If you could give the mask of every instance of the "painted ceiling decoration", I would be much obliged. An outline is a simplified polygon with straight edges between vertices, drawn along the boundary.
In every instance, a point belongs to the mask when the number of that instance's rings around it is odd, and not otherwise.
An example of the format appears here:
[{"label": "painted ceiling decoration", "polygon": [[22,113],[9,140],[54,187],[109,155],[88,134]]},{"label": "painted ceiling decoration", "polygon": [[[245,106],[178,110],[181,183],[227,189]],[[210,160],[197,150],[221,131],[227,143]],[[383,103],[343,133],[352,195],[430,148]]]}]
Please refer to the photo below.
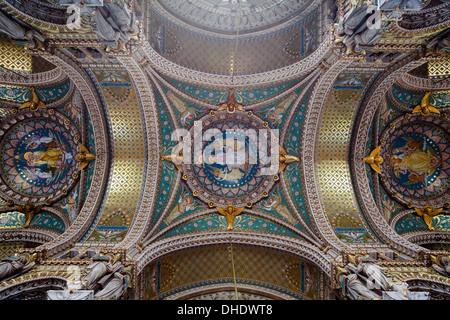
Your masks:
[{"label": "painted ceiling decoration", "polygon": [[292,0],[88,0],[57,0],[37,1],[3,0],[0,9],[0,300],[215,300],[449,300],[450,158],[449,0],[406,1],[395,11],[398,1]]}]

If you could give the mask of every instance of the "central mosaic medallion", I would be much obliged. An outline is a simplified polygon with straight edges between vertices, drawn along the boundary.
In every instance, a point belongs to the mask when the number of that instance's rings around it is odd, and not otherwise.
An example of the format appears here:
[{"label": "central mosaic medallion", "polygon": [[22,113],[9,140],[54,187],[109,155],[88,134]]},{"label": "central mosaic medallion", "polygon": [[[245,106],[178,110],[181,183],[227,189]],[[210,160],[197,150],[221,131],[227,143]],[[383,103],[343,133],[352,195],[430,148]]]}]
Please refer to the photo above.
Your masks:
[{"label": "central mosaic medallion", "polygon": [[381,151],[385,160],[382,164],[381,169],[386,178],[383,180],[383,185],[390,190],[406,201],[418,205],[415,201],[428,200],[442,198],[448,192],[449,184],[450,166],[448,162],[450,151],[448,144],[447,135],[444,130],[437,126],[431,124],[419,123],[408,123],[400,126],[386,137],[386,142]]},{"label": "central mosaic medallion", "polygon": [[[266,123],[256,116],[238,111],[232,114],[225,111],[208,115],[197,121],[191,131],[191,136],[195,137],[198,132],[202,133],[201,139],[194,139],[192,145],[191,164],[183,164],[183,171],[187,176],[187,184],[190,188],[202,201],[219,206],[231,204],[237,207],[249,206],[260,200],[267,195],[275,182],[274,177],[277,173],[278,165],[271,162],[271,135],[273,131],[269,130]],[[271,166],[276,170],[271,170]]]},{"label": "central mosaic medallion", "polygon": [[[17,193],[16,200],[25,201],[32,198],[38,203],[55,199],[67,192],[75,181],[72,175],[77,171],[77,163],[75,158],[77,153],[77,144],[75,136],[79,135],[74,125],[62,115],[55,112],[51,116],[46,110],[33,113],[22,112],[16,116],[9,116],[3,124],[4,133],[0,145],[0,160],[2,184],[0,189],[7,194]],[[15,119],[24,119],[19,122]]]}]

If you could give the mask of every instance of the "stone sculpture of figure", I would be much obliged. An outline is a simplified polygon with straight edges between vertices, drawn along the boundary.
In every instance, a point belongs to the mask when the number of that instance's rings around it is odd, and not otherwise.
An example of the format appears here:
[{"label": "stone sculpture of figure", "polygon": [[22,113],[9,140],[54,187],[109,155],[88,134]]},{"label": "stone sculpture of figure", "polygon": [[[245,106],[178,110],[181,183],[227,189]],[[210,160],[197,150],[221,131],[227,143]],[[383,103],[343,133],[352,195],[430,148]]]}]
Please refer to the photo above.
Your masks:
[{"label": "stone sculpture of figure", "polygon": [[[379,33],[380,29],[375,26],[375,18],[374,18],[376,7],[364,4],[356,8],[352,8],[342,19],[339,23],[338,34],[338,42],[342,41],[347,47],[351,47],[353,44],[360,45],[373,45],[380,37]],[[370,18],[374,21],[369,21]]]},{"label": "stone sculpture of figure", "polygon": [[370,300],[381,299],[381,297],[377,294],[371,290],[359,279],[357,274],[353,273],[353,269],[350,269],[346,267],[345,269],[338,267],[339,272],[335,278],[340,282],[343,289],[346,292],[355,300]]},{"label": "stone sculpture of figure", "polygon": [[95,299],[110,300],[116,300],[120,298],[128,288],[131,280],[131,271],[130,267],[124,269],[122,268],[119,272],[115,272],[112,279],[105,285],[105,287],[94,295]]},{"label": "stone sculpture of figure", "polygon": [[27,271],[34,267],[35,263],[36,254],[31,255],[23,254],[24,255],[4,258],[0,264],[0,281],[11,277],[15,275],[18,275]]},{"label": "stone sculpture of figure", "polygon": [[136,25],[132,15],[130,11],[123,3],[108,2],[103,5],[109,12],[113,22],[117,25],[122,32],[133,33],[137,31]]},{"label": "stone sculpture of figure", "polygon": [[390,286],[390,291],[383,292],[383,300],[429,300],[430,293],[422,291],[409,291],[407,283],[391,283]]},{"label": "stone sculpture of figure", "polygon": [[443,53],[448,49],[445,48],[450,48],[450,29],[447,29],[435,37],[430,41],[428,42],[427,47],[429,53],[439,55]]},{"label": "stone sculpture of figure", "polygon": [[394,10],[398,9],[403,10],[403,9],[414,10],[421,10],[422,8],[422,2],[419,0],[388,0],[382,5],[380,9],[383,10]]},{"label": "stone sculpture of figure", "polygon": [[112,257],[102,256],[94,258],[94,262],[88,266],[89,272],[84,280],[87,282],[86,287],[88,289],[92,289],[103,277],[109,273],[117,271],[122,265],[118,260],[119,256],[115,255],[117,256]]},{"label": "stone sculpture of figure", "polygon": [[380,299],[379,295],[372,291],[360,280],[356,274],[351,274],[347,276],[347,288],[350,294],[359,300],[371,300]]},{"label": "stone sculpture of figure", "polygon": [[113,28],[105,18],[99,8],[97,8],[97,12],[94,17],[94,20],[97,26],[97,30],[96,32],[99,37],[106,41],[110,42],[114,42],[119,40],[121,34]]},{"label": "stone sculpture of figure", "polygon": [[124,43],[128,42],[132,36],[136,34],[138,30],[134,17],[128,8],[122,3],[115,2],[111,1],[112,2],[105,2],[103,7],[97,7],[97,12],[93,19],[97,25],[97,35],[108,42],[114,42],[120,39]]},{"label": "stone sculpture of figure", "polygon": [[45,40],[41,34],[31,28],[27,28],[23,25],[11,18],[6,15],[0,10],[0,31],[9,36],[14,40],[25,41],[28,47],[32,49],[37,48],[42,48],[42,44]]},{"label": "stone sculpture of figure", "polygon": [[432,264],[433,269],[437,271],[440,274],[447,277],[450,277],[450,256],[431,256]]},{"label": "stone sculpture of figure", "polygon": [[378,265],[371,263],[360,263],[357,268],[357,272],[363,274],[373,286],[373,287],[377,289],[388,290],[389,287],[387,278],[383,272],[383,268],[382,268]]}]

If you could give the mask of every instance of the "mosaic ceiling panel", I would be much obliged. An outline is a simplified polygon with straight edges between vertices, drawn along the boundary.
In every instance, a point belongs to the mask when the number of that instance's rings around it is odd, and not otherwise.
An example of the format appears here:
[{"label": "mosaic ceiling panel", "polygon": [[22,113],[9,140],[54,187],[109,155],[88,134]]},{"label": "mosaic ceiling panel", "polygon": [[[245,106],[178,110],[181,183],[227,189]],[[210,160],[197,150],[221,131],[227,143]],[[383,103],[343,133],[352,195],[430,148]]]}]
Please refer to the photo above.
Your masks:
[{"label": "mosaic ceiling panel", "polygon": [[316,10],[307,17],[294,25],[278,31],[258,36],[240,37],[236,48],[236,38],[221,38],[214,36],[204,35],[188,30],[169,21],[154,11],[150,12],[148,31],[150,44],[159,54],[176,63],[192,69],[211,73],[228,75],[235,74],[248,74],[277,69],[299,61],[315,51],[318,47],[320,35],[320,28],[318,16],[320,11]]},{"label": "mosaic ceiling panel", "polygon": [[105,196],[101,211],[98,216],[94,225],[95,229],[90,231],[86,237],[86,241],[101,242],[116,242],[122,240],[126,234],[132,222],[140,200],[140,194],[145,177],[146,159],[145,133],[139,105],[135,90],[129,75],[125,70],[109,70],[101,69],[91,71],[92,76],[98,84],[98,89],[104,98],[107,115],[110,127],[110,132],[114,150],[108,187],[105,191]]},{"label": "mosaic ceiling panel", "polygon": [[[197,286],[221,283],[233,284],[233,270],[230,257],[230,247],[220,246],[218,247],[208,247],[201,250],[189,250],[160,259],[146,267],[144,276],[145,280],[145,299],[164,299],[178,292]],[[290,295],[298,299],[318,299],[320,294],[320,272],[317,267],[308,262],[293,256],[285,255],[278,252],[249,247],[233,246],[232,251],[237,284],[256,284],[260,287],[264,287]]]},{"label": "mosaic ceiling panel", "polygon": [[359,102],[363,97],[365,87],[371,84],[376,73],[364,73],[360,74],[348,73],[341,73],[336,81],[333,88],[328,97],[326,107],[322,114],[316,154],[319,185],[325,211],[336,234],[344,243],[374,243],[379,241],[367,226],[363,214],[360,210],[352,185],[348,160],[349,142],[354,118],[359,106]]},{"label": "mosaic ceiling panel", "polygon": [[[3,120],[16,118],[13,125],[9,126],[3,125],[3,133],[0,145],[2,155],[0,159],[2,165],[1,173],[2,181],[8,189],[4,195],[9,194],[8,199],[21,202],[26,202],[32,199],[35,203],[48,205],[58,210],[62,216],[58,216],[46,211],[39,211],[29,222],[29,227],[47,229],[61,233],[65,231],[68,221],[73,222],[79,210],[77,207],[79,190],[78,172],[78,164],[76,160],[81,127],[81,104],[79,92],[75,92],[69,101],[60,104],[48,111],[44,110],[31,113],[19,110],[16,114],[6,113]],[[0,214],[0,228],[4,229],[17,228],[23,228],[28,217],[22,212],[12,211]],[[0,207],[9,207],[3,199]],[[12,110],[5,106],[4,110]],[[71,87],[69,82],[66,87]]]},{"label": "mosaic ceiling panel", "polygon": [[[423,218],[416,214],[413,208],[422,208],[429,204],[434,208],[441,207],[448,200],[449,178],[449,158],[448,131],[442,119],[437,114],[432,120],[428,119],[434,116],[425,116],[418,113],[412,114],[415,107],[421,104],[426,92],[419,90],[406,89],[399,85],[394,85],[381,105],[379,121],[377,125],[381,136],[377,139],[382,141],[380,152],[383,158],[383,162],[380,167],[382,174],[380,180],[381,186],[378,190],[381,201],[380,205],[388,222],[393,221],[395,231],[401,234],[405,234],[416,231],[430,231],[430,227],[425,222]],[[438,110],[442,110],[447,107],[450,96],[447,90],[430,92],[429,103]],[[443,214],[432,217],[431,226],[434,230],[445,231],[449,230],[450,219],[447,215]]]},{"label": "mosaic ceiling panel", "polygon": [[[217,162],[207,165],[193,163],[209,150],[212,157],[216,157],[217,150],[214,146],[214,136],[203,137],[202,148],[192,153],[191,166],[183,166],[182,174],[186,175],[186,179],[181,179],[181,184],[171,208],[163,209],[173,189],[176,167],[169,161],[163,161],[161,169],[163,174],[160,183],[158,203],[155,209],[154,223],[162,211],[166,212],[162,228],[170,228],[164,232],[164,237],[191,232],[219,229],[226,230],[228,225],[226,218],[217,212],[210,212],[213,206],[225,206],[232,203],[236,207],[249,207],[243,213],[235,217],[232,225],[233,229],[276,233],[298,237],[297,230],[302,230],[301,225],[289,207],[279,183],[275,183],[272,177],[261,176],[261,169],[256,165],[246,165],[229,170],[228,166],[220,166]],[[265,107],[261,108],[250,114],[243,112],[229,114],[225,111],[214,112],[212,116],[209,111],[181,98],[181,94],[187,94],[193,99],[208,100],[204,97],[209,97],[212,103],[220,105],[227,101],[230,94],[229,90],[208,89],[188,85],[167,79],[167,85],[174,86],[170,89],[161,83],[162,92],[156,92],[156,96],[160,115],[161,135],[163,143],[163,155],[169,155],[175,144],[171,139],[171,132],[174,122],[179,126],[192,130],[196,128],[195,124],[201,124],[202,133],[214,128],[218,132],[246,130],[253,128],[256,133],[268,124],[272,127],[280,128],[287,114],[293,112],[294,100],[303,89],[299,88],[285,98],[281,98]],[[268,88],[242,89],[234,91],[234,96],[239,103],[259,103],[284,92],[296,85],[295,81]],[[308,219],[303,205],[301,191],[298,187],[299,176],[298,167],[294,162],[286,168],[288,185],[294,194],[294,198],[304,219]],[[293,144],[286,147],[293,154],[298,154],[301,129],[301,119],[307,99],[300,104],[288,142]],[[167,110],[161,94],[167,97],[171,109]],[[282,226],[270,217],[275,217],[291,227]],[[257,145],[246,140],[245,147]],[[201,212],[205,212],[202,216],[198,217]],[[196,218],[188,219],[195,214]],[[227,139],[223,136],[222,141]]]},{"label": "mosaic ceiling panel", "polygon": [[[192,25],[209,30],[221,33],[236,33],[237,29],[244,33],[254,31],[263,28],[269,28],[276,25],[303,14],[306,8],[312,1],[298,0],[293,1],[273,0],[268,1],[252,0],[235,1],[223,0],[212,0],[188,1],[182,2],[175,0],[162,0],[157,2],[159,2],[163,8],[180,20],[185,21]],[[239,22],[239,14],[242,18]]]}]

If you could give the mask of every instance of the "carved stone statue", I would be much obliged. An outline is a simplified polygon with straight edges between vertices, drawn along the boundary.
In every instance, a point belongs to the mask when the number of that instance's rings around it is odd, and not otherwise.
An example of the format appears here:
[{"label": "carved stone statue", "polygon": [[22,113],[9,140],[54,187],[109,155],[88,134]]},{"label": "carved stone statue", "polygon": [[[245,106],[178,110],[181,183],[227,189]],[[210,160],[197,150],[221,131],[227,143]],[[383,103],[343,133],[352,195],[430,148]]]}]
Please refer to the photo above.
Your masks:
[{"label": "carved stone statue", "polygon": [[132,14],[130,11],[123,3],[108,2],[103,5],[109,12],[113,22],[116,24],[121,31],[129,33],[135,33],[137,30],[136,24]]},{"label": "carved stone statue", "polygon": [[419,291],[409,291],[407,283],[391,283],[389,291],[383,291],[383,300],[429,300],[430,294],[429,292]]},{"label": "carved stone statue", "polygon": [[0,264],[0,280],[4,280],[23,273],[33,268],[35,264],[34,260],[36,259],[36,254],[21,254],[23,255],[4,258]]},{"label": "carved stone statue", "polygon": [[341,42],[350,49],[353,45],[362,46],[372,45],[377,42],[380,37],[379,33],[380,29],[374,23],[376,6],[368,6],[366,3],[358,7],[353,8],[342,18],[338,25],[337,36],[336,42]]},{"label": "carved stone statue", "polygon": [[442,255],[436,256],[433,255],[430,257],[432,261],[432,265],[433,269],[437,271],[440,274],[447,277],[450,277],[450,256],[444,256]]},{"label": "carved stone statue", "polygon": [[115,272],[113,275],[113,279],[108,282],[105,287],[94,295],[95,299],[110,300],[116,300],[120,298],[128,288],[131,280],[131,267],[126,268],[119,271],[121,272]]},{"label": "carved stone statue", "polygon": [[403,10],[403,9],[414,10],[421,10],[422,8],[422,2],[419,0],[388,0],[382,5],[380,9],[383,10],[394,10],[398,9]]},{"label": "carved stone statue", "polygon": [[115,272],[119,267],[115,265],[118,263],[122,264],[116,260],[120,257],[116,256],[112,257],[104,256],[100,256],[95,258],[94,257],[94,262],[89,265],[88,268],[90,270],[84,280],[87,282],[87,289],[92,289],[96,285],[98,281],[108,273]]},{"label": "carved stone statue", "polygon": [[128,8],[121,2],[108,1],[104,3],[104,6],[98,6],[94,18],[94,20],[97,25],[97,30],[96,32],[99,37],[108,42],[118,42],[120,38],[121,45],[128,42],[131,38],[136,36],[138,29],[134,16]]},{"label": "carved stone statue", "polygon": [[358,278],[358,275],[354,273],[346,266],[346,269],[338,268],[338,273],[336,278],[341,284],[344,294],[348,296],[354,300],[378,300],[382,298],[377,294],[368,288],[366,284]]},{"label": "carved stone statue", "polygon": [[432,54],[439,55],[447,51],[450,46],[450,29],[447,29],[436,36],[431,40],[427,43],[427,46],[428,54]]},{"label": "carved stone statue", "polygon": [[101,9],[97,9],[97,12],[95,16],[94,15],[94,20],[97,26],[97,30],[96,32],[99,37],[106,41],[110,42],[114,42],[119,40],[120,36],[120,32],[115,30],[111,25],[105,18],[100,10]]},{"label": "carved stone statue", "polygon": [[27,46],[32,49],[38,48],[43,49],[43,43],[45,40],[43,36],[37,31],[25,26],[14,19],[9,17],[0,10],[0,31],[15,40],[25,41]]},{"label": "carved stone statue", "polygon": [[384,269],[378,265],[373,263],[360,263],[357,268],[357,272],[362,274],[367,278],[369,283],[373,283],[373,286],[377,289],[388,290],[389,286],[388,284],[388,280],[384,273],[383,274]]}]

